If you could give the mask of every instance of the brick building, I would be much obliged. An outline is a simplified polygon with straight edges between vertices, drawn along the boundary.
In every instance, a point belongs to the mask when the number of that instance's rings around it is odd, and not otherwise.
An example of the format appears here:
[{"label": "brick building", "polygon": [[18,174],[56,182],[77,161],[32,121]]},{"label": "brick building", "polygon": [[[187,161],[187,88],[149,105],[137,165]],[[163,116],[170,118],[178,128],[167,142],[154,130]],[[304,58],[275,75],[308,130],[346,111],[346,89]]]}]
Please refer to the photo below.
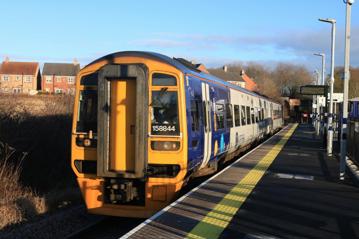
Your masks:
[{"label": "brick building", "polygon": [[80,69],[80,65],[75,61],[74,63],[45,63],[43,68],[42,75],[42,81],[41,88],[43,92],[51,93],[55,93],[74,94],[75,92],[75,83],[76,76]]},{"label": "brick building", "polygon": [[39,63],[35,62],[13,62],[6,58],[2,63],[0,67],[0,91],[3,93],[19,93],[32,94],[36,94],[40,88],[41,76],[39,67]]},{"label": "brick building", "polygon": [[258,87],[256,83],[246,74],[244,70],[240,70],[236,69],[229,70],[227,66],[223,66],[223,69],[218,69],[220,68],[215,69],[211,69],[210,68],[209,73],[214,75],[232,84],[234,84],[251,91],[257,91]]},{"label": "brick building", "polygon": [[256,83],[246,74],[244,70],[242,70],[240,74],[241,78],[245,83],[244,84],[244,88],[251,91],[257,91],[258,89],[258,87]]}]

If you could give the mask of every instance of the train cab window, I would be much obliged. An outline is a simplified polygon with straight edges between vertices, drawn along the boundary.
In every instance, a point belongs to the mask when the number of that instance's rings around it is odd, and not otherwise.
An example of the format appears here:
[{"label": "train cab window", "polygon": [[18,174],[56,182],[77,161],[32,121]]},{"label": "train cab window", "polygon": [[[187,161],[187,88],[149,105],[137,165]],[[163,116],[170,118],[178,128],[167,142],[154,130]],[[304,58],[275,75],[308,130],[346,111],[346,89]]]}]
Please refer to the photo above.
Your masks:
[{"label": "train cab window", "polygon": [[152,86],[176,86],[177,84],[177,82],[175,77],[170,75],[158,73],[154,73],[152,76]]},{"label": "train cab window", "polygon": [[232,128],[233,126],[233,116],[232,105],[228,103],[226,105],[226,118],[227,128]]},{"label": "train cab window", "polygon": [[247,106],[246,109],[246,114],[247,124],[251,124],[251,111],[249,106]]},{"label": "train cab window", "polygon": [[151,124],[152,124],[151,129],[151,135],[179,135],[180,132],[179,127],[178,104],[178,96],[176,91],[167,91],[167,88],[163,88],[160,90],[152,90],[152,100],[150,106],[152,107]]},{"label": "train cab window", "polygon": [[247,121],[246,116],[246,108],[245,106],[241,106],[241,124],[242,126],[246,125]]},{"label": "train cab window", "polygon": [[240,126],[240,112],[239,105],[234,105],[234,112],[235,124],[236,128],[238,126]]},{"label": "train cab window", "polygon": [[191,100],[191,113],[192,127],[192,131],[199,131],[200,125],[199,127],[200,117],[200,112],[201,102],[197,100]]},{"label": "train cab window", "polygon": [[94,72],[94,73],[87,75],[83,76],[80,81],[80,84],[86,86],[97,86],[98,84],[98,72]]},{"label": "train cab window", "polygon": [[95,90],[81,90],[79,96],[79,103],[76,130],[78,132],[89,132],[91,129],[95,134],[97,131],[97,91]]},{"label": "train cab window", "polygon": [[216,102],[215,107],[215,111],[216,121],[217,129],[223,129],[224,127],[224,104],[217,104]]}]

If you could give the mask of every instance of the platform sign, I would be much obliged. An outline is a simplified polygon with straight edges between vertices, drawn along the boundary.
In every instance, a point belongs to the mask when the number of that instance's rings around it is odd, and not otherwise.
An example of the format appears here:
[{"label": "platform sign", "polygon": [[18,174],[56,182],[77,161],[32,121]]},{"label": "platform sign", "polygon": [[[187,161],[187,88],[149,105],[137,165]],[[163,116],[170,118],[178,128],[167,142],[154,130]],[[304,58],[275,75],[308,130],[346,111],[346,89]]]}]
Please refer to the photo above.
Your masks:
[{"label": "platform sign", "polygon": [[327,86],[319,85],[305,85],[300,87],[300,94],[305,95],[323,95],[323,96],[327,95]]}]

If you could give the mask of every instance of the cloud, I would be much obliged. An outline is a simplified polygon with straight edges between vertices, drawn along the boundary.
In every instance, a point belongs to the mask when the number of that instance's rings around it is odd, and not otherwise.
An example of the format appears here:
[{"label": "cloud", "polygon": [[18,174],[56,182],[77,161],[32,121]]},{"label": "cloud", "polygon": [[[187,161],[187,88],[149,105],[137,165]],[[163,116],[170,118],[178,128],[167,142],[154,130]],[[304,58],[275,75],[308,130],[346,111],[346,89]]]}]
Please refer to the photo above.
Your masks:
[{"label": "cloud", "polygon": [[[218,55],[223,57],[217,57],[217,62],[223,60],[227,61],[231,59],[234,61],[258,61],[271,62],[286,61],[295,62],[309,66],[317,65],[320,61],[312,54],[318,52],[324,52],[327,56],[327,64],[329,67],[330,53],[330,28],[329,27],[318,30],[294,31],[274,33],[270,35],[252,35],[244,36],[240,35],[232,36],[226,35],[182,34],[160,33],[154,33],[152,38],[146,39],[141,39],[130,43],[136,47],[143,47],[155,49],[178,51],[186,54],[190,59],[203,57],[212,58],[211,63]],[[355,44],[359,39],[359,26],[352,27],[351,42],[351,65],[355,66],[359,66],[359,45]],[[343,65],[344,53],[344,29],[339,29],[336,35],[336,65]]]}]

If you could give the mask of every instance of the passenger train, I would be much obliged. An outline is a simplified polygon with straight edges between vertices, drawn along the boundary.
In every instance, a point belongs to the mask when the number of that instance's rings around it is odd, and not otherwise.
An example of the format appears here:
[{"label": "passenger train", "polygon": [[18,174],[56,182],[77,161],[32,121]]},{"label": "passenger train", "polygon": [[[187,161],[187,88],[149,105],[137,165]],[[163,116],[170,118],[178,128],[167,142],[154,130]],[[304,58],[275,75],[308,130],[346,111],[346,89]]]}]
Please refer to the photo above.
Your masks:
[{"label": "passenger train", "polygon": [[89,213],[117,216],[147,218],[173,201],[181,188],[192,178],[216,172],[218,165],[234,158],[257,141],[281,128],[283,124],[282,109],[281,105],[265,97],[224,81],[200,70],[194,65],[181,58],[170,58],[161,54],[146,52],[129,51],[110,54],[94,61],[82,69],[77,76],[72,135],[71,166],[77,177],[78,183],[87,206]]}]

